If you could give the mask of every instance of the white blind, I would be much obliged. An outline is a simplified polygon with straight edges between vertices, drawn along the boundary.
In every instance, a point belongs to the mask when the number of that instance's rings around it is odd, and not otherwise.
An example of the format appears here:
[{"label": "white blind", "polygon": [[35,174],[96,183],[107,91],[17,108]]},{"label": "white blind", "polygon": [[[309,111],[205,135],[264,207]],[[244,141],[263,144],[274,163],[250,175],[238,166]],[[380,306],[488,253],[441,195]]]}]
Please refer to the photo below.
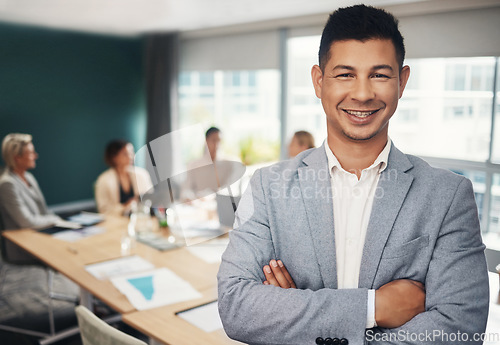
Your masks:
[{"label": "white blind", "polygon": [[[399,16],[400,28],[403,34],[408,58],[455,57],[484,56],[500,56],[500,7],[493,7],[480,9],[441,13],[407,16]],[[318,26],[292,28],[289,32],[289,37],[321,35],[323,28]]]},{"label": "white blind", "polygon": [[[500,7],[493,7],[479,9],[417,15],[399,16],[401,30],[404,37],[408,58],[455,57],[482,56],[500,56]],[[181,40],[180,70],[206,70],[279,69],[279,29],[266,31],[240,34],[230,34],[208,37],[185,38]],[[308,27],[292,27],[289,31],[289,37],[308,36],[322,33],[322,26],[310,26]]]},{"label": "white blind", "polygon": [[401,31],[404,37],[408,58],[447,57],[492,56],[500,56],[500,7],[482,9],[404,17],[400,18]]},{"label": "white blind", "polygon": [[264,69],[279,69],[279,34],[278,30],[260,32],[210,37],[190,38],[186,38],[181,41],[180,69],[184,71],[196,70],[200,71],[217,70],[241,70]]}]

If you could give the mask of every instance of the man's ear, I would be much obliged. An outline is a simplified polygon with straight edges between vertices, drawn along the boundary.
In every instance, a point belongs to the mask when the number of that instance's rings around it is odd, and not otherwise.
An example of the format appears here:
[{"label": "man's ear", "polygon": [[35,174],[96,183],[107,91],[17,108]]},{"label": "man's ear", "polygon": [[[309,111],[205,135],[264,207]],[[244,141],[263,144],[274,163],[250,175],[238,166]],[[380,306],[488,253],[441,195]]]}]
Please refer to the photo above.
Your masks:
[{"label": "man's ear", "polygon": [[316,96],[320,99],[321,99],[322,90],[322,86],[323,74],[321,69],[318,65],[314,65],[312,68],[311,73],[312,80],[315,91]]},{"label": "man's ear", "polygon": [[403,92],[405,88],[410,75],[410,67],[406,65],[405,67],[404,65],[399,75],[399,98],[401,98],[403,94]]}]

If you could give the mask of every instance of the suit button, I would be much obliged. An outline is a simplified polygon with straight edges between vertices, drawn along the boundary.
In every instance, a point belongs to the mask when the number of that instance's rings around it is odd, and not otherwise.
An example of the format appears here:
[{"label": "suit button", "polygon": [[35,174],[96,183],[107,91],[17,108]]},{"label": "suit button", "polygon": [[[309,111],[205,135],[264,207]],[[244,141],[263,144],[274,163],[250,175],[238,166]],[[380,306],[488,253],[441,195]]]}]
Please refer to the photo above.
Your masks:
[{"label": "suit button", "polygon": [[332,339],[328,337],[328,338],[325,339],[325,345],[333,345],[333,341]]},{"label": "suit button", "polygon": [[324,339],[320,337],[318,337],[317,339],[316,337],[315,343],[318,345],[324,345],[325,343]]},{"label": "suit button", "polygon": [[332,345],[340,345],[340,340],[338,338],[334,338],[332,342]]},{"label": "suit button", "polygon": [[348,345],[349,343],[347,339],[343,338],[340,340],[340,345]]}]

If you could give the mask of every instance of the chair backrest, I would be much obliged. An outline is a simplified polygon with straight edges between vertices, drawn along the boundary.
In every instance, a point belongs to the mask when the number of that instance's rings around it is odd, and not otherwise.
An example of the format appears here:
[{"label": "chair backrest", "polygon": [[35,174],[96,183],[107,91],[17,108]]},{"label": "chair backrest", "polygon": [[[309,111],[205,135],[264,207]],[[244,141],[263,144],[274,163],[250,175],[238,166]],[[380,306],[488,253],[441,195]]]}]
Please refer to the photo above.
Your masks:
[{"label": "chair backrest", "polygon": [[83,345],[147,345],[146,343],[122,332],[111,326],[100,319],[85,307],[83,306],[77,306],[75,309],[79,326]]}]

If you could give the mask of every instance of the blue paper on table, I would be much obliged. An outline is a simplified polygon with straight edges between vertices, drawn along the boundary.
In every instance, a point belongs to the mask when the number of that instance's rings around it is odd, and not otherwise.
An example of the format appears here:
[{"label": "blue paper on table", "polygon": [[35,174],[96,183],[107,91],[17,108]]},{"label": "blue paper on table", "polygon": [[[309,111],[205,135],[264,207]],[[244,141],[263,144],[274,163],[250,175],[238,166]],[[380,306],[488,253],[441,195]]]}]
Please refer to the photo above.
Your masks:
[{"label": "blue paper on table", "polygon": [[154,292],[153,281],[153,276],[146,276],[144,277],[134,278],[128,279],[128,282],[133,285],[136,289],[140,291],[146,300],[151,300],[153,296]]},{"label": "blue paper on table", "polygon": [[138,310],[143,310],[202,297],[201,294],[196,290],[186,281],[181,278],[169,269],[163,267],[157,269],[129,274],[122,276],[112,277],[111,282],[119,291],[123,293],[134,307]]}]

